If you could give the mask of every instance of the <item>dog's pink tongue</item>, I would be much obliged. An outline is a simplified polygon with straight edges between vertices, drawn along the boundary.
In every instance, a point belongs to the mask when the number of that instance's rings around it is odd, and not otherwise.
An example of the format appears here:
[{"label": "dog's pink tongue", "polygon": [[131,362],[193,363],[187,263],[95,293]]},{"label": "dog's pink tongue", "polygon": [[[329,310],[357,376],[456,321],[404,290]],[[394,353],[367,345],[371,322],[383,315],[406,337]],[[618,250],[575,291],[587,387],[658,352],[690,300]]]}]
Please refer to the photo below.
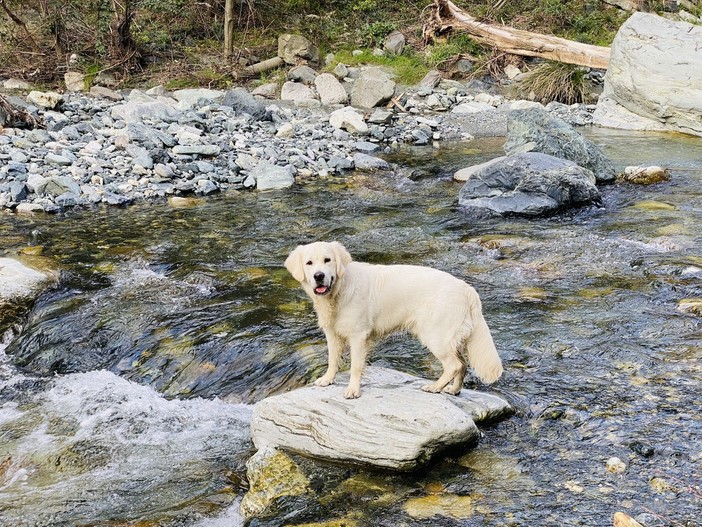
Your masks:
[{"label": "dog's pink tongue", "polygon": [[324,293],[326,291],[327,287],[325,286],[319,286],[314,290],[318,293]]}]

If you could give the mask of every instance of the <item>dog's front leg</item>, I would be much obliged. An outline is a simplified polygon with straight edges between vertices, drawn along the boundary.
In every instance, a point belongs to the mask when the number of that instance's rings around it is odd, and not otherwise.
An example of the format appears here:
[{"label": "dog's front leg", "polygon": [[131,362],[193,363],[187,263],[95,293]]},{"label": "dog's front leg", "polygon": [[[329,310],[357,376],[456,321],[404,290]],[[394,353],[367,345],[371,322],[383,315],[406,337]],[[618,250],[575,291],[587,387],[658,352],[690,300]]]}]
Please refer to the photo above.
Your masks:
[{"label": "dog's front leg", "polygon": [[349,384],[344,394],[344,398],[351,399],[360,397],[360,393],[361,377],[364,369],[369,348],[369,344],[367,336],[363,335],[354,337],[349,343],[350,347],[351,363]]},{"label": "dog's front leg", "polygon": [[327,342],[328,350],[328,367],[326,373],[321,377],[316,380],[314,384],[318,386],[326,386],[333,384],[339,365],[344,347],[344,342],[342,338],[333,331],[324,329]]}]

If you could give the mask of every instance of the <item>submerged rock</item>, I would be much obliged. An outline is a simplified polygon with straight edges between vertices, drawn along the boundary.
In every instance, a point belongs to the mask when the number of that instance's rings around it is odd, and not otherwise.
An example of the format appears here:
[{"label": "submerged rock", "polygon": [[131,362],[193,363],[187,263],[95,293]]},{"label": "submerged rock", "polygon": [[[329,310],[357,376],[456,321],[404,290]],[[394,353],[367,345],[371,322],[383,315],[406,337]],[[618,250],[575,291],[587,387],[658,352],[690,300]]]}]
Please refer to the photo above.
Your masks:
[{"label": "submerged rock", "polygon": [[658,166],[650,166],[646,167],[640,166],[627,166],[623,173],[618,176],[619,181],[643,185],[648,185],[670,180],[670,173],[668,170]]},{"label": "submerged rock", "polygon": [[497,215],[514,214],[532,216],[537,216],[576,206],[597,202],[600,197],[592,172],[566,160],[535,152],[529,152],[499,158],[483,165],[480,169],[470,175],[459,194],[459,203],[467,212],[480,214]]},{"label": "submerged rock", "polygon": [[247,463],[247,476],[250,487],[248,492],[242,500],[240,507],[241,514],[246,518],[268,516],[275,513],[275,504],[278,499],[288,496],[299,496],[310,491],[309,481],[294,461],[284,453],[272,448],[267,447],[258,451]]},{"label": "submerged rock", "polygon": [[251,427],[252,438],[257,448],[275,447],[313,457],[363,464],[400,470],[412,470],[424,464],[441,451],[451,447],[474,443],[480,435],[474,421],[491,421],[504,418],[512,413],[510,405],[497,396],[463,389],[459,397],[442,394],[430,394],[419,389],[429,381],[384,368],[369,367],[364,375],[363,394],[360,399],[351,400],[343,398],[344,380],[339,380],[339,385],[323,388],[311,386],[265,399],[256,405]]},{"label": "submerged rock", "polygon": [[34,300],[44,288],[56,279],[52,274],[34,269],[25,265],[19,261],[11,258],[0,258],[0,333],[16,314],[22,310],[22,306]]},{"label": "submerged rock", "polygon": [[574,128],[544,109],[531,108],[529,109],[512,111],[509,115],[508,134],[507,141],[504,148],[507,155],[528,152],[538,152],[573,162],[582,167],[592,171],[598,183],[609,183],[614,181],[616,174],[614,165],[596,145],[579,134]]}]

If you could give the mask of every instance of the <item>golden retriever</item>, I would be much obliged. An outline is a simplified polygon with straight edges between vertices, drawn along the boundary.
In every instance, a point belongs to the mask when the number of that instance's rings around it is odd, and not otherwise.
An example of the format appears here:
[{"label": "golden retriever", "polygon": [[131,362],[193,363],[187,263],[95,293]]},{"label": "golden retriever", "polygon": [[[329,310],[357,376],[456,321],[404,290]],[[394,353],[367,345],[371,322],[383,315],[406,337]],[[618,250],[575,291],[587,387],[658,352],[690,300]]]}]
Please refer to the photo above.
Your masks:
[{"label": "golden retriever", "polygon": [[327,386],[334,382],[344,348],[348,343],[351,358],[350,379],[344,398],[359,398],[361,377],[372,341],[397,330],[409,331],[440,360],[444,372],[437,381],[422,388],[429,392],[446,392],[456,395],[461,391],[468,363],[483,382],[492,383],[501,376],[503,369],[489,329],[482,314],[480,299],[473,287],[445,272],[427,267],[408,265],[376,265],[353,261],[345,247],[337,242],[317,242],[296,247],[286,259],[285,266],[312,299],[320,327],[325,332],[328,348],[328,368],[325,374],[314,382],[319,386]]}]

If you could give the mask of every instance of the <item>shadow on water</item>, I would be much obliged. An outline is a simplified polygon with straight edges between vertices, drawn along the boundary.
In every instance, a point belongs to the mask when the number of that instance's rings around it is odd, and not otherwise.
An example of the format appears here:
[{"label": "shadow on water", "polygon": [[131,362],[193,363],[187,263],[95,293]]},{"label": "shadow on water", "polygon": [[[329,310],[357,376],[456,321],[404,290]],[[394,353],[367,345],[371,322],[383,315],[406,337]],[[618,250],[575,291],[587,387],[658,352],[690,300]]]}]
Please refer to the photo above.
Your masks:
[{"label": "shadow on water", "polygon": [[[143,519],[167,525],[191,525],[226,508],[241,491],[244,459],[249,452],[246,405],[271,394],[297,387],[316,377],[325,365],[324,344],[308,300],[281,264],[294,245],[320,239],[339,239],[359,261],[432,265],[466,279],[477,288],[506,367],[505,376],[492,388],[518,407],[516,417],[488,428],[476,450],[449,458],[411,476],[358,472],[339,485],[335,500],[312,520],[352,516],[359,525],[611,525],[613,512],[646,513],[647,525],[700,525],[702,472],[700,397],[702,338],[700,318],[676,310],[679,300],[702,297],[702,147],[700,139],[591,131],[617,165],[656,164],[672,167],[672,182],[646,187],[623,185],[604,187],[604,205],[542,219],[467,220],[455,204],[460,185],[450,179],[456,169],[500,155],[501,141],[489,140],[439,150],[407,149],[391,157],[401,167],[393,174],[354,174],[315,182],[289,192],[222,196],[185,208],[156,205],[69,212],[62,218],[4,216],[0,229],[0,242],[10,254],[32,243],[61,267],[61,285],[39,298],[18,336],[7,346],[0,393],[0,505],[6,504],[14,525],[118,524],[117,520]],[[416,342],[393,336],[378,346],[371,361],[417,375],[436,376],[439,366]],[[606,461],[616,456],[624,462],[623,472],[609,472]],[[71,500],[87,493],[80,503],[100,502],[93,515]],[[76,465],[64,474],[56,467],[56,455]],[[141,496],[125,510],[121,496]]]}]

